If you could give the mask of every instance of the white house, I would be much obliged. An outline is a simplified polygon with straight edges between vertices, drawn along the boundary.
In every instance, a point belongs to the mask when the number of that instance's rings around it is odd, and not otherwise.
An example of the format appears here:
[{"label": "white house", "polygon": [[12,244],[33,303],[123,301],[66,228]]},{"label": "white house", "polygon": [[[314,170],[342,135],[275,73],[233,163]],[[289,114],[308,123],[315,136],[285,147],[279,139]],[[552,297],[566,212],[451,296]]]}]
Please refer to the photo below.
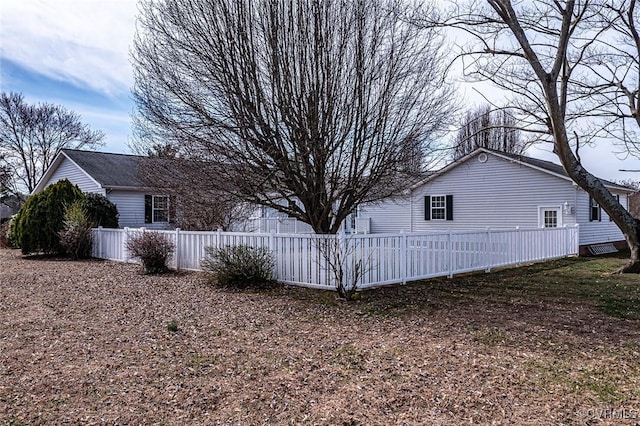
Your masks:
[{"label": "white house", "polygon": [[[571,180],[561,166],[547,161],[480,148],[472,153],[452,163],[413,186],[400,196],[380,203],[360,206],[357,213],[360,218],[369,218],[371,233],[463,230],[492,228],[497,229],[511,228],[554,227],[579,225],[580,245],[583,251],[590,245],[614,241],[621,247],[626,246],[623,234],[591,197]],[[628,208],[628,196],[635,191],[623,186],[602,180],[606,187]]]},{"label": "white house", "polygon": [[148,157],[131,155],[67,149],[63,149],[57,156],[32,193],[38,193],[51,184],[63,179],[67,179],[86,193],[97,193],[105,196],[117,207],[119,214],[119,223],[121,227],[144,227],[152,229],[167,229],[172,227],[170,223],[170,200],[169,196],[145,186],[142,182],[140,175],[140,161]]}]

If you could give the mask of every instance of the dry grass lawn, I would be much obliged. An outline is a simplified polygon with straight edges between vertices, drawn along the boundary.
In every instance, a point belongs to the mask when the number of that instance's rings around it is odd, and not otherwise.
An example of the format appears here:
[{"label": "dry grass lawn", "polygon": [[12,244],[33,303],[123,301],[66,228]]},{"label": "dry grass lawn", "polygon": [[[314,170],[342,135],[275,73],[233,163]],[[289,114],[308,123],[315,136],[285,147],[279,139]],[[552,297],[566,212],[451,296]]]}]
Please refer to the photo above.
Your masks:
[{"label": "dry grass lawn", "polygon": [[337,300],[334,293],[291,288],[254,292],[241,292],[209,286],[201,273],[176,273],[165,276],[143,276],[138,265],[98,261],[75,262],[61,259],[22,258],[17,251],[0,249],[0,425],[63,424],[210,424],[409,425],[430,424],[579,425],[640,423],[640,278],[609,274],[624,262],[624,258],[569,259],[488,274],[478,274],[363,292],[357,301],[350,303]]}]

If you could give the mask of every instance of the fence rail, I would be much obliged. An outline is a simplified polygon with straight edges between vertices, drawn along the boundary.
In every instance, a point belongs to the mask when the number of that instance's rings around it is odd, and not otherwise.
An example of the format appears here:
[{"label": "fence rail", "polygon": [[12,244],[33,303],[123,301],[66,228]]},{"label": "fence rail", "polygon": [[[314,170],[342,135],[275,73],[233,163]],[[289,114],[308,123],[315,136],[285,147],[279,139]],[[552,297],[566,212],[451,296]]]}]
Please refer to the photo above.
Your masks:
[{"label": "fence rail", "polygon": [[338,270],[347,286],[354,285],[364,288],[392,284],[427,278],[484,270],[489,271],[493,268],[578,255],[579,227],[498,230],[488,229],[480,231],[383,234],[321,235],[309,234],[256,233],[181,231],[146,231],[142,229],[116,229],[98,228],[93,230],[93,257],[118,261],[132,261],[126,248],[128,239],[143,232],[161,232],[175,244],[175,252],[169,267],[177,269],[198,270],[207,246],[219,247],[239,245],[268,248],[274,255],[277,279],[287,284],[335,290]]}]

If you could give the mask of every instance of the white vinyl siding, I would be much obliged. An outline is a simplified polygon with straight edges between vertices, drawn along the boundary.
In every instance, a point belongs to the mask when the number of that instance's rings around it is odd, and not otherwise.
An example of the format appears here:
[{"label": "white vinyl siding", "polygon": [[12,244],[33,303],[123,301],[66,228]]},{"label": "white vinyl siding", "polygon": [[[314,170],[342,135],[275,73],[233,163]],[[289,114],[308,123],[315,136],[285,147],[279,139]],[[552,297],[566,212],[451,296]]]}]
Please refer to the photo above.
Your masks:
[{"label": "white vinyl siding", "polygon": [[[576,190],[570,181],[489,154],[487,161],[482,164],[475,156],[413,191],[413,231],[446,230],[464,230],[484,228],[512,228],[517,226],[535,228],[539,226],[539,206],[560,206],[564,203],[575,204]],[[453,194],[455,214],[452,221],[425,221],[422,200],[424,196],[431,194]],[[562,214],[560,222],[565,225],[575,225],[575,215]]]},{"label": "white vinyl siding", "polygon": [[168,229],[169,223],[145,223],[145,195],[143,192],[112,190],[107,196],[117,207],[119,214],[119,224],[121,228],[128,227],[133,228],[144,227],[150,229]]},{"label": "white vinyl siding", "polygon": [[[579,189],[578,193],[577,214],[577,218],[580,224],[580,244],[585,245],[611,241],[621,241],[625,239],[624,236],[615,223],[609,220],[608,214],[602,208],[600,221],[589,221],[589,215],[590,211],[589,204],[589,194]],[[627,194],[620,193],[620,203],[626,208],[628,208],[628,199]]]},{"label": "white vinyl siding", "polygon": [[[530,228],[540,227],[540,207],[558,207],[557,223],[561,226],[573,226],[580,223],[580,245],[624,240],[623,235],[603,210],[601,222],[589,222],[589,196],[570,181],[540,170],[490,154],[486,163],[479,162],[476,155],[423,185],[413,190],[410,198],[395,202],[391,201],[376,205],[361,206],[360,217],[371,217],[371,232],[397,232],[402,230],[414,232],[427,231],[470,230],[488,228],[499,229],[519,227]],[[425,195],[453,194],[454,213],[452,221],[425,220]],[[627,207],[627,195],[620,192],[620,203]]]},{"label": "white vinyl siding", "polygon": [[399,198],[397,199],[391,199],[375,204],[361,204],[358,209],[358,217],[363,218],[371,218],[370,229],[370,233],[387,233],[403,231],[407,232],[411,231],[411,222],[410,218],[411,208],[410,200],[407,198]]},{"label": "white vinyl siding", "polygon": [[68,159],[65,157],[47,182],[46,187],[63,179],[67,179],[72,183],[78,186],[80,190],[86,193],[97,193],[105,196],[105,190],[102,188],[81,169]]}]

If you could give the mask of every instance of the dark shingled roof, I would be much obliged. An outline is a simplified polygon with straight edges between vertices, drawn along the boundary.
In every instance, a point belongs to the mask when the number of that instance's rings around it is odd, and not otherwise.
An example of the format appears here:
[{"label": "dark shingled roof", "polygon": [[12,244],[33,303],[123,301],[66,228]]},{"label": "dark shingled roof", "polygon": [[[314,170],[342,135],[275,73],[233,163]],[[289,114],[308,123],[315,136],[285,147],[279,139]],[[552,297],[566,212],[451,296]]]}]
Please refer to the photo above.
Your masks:
[{"label": "dark shingled roof", "polygon": [[140,162],[144,159],[148,160],[147,157],[132,155],[68,149],[62,150],[69,158],[90,175],[99,183],[105,187],[140,187],[144,186],[139,176],[139,172]]}]

